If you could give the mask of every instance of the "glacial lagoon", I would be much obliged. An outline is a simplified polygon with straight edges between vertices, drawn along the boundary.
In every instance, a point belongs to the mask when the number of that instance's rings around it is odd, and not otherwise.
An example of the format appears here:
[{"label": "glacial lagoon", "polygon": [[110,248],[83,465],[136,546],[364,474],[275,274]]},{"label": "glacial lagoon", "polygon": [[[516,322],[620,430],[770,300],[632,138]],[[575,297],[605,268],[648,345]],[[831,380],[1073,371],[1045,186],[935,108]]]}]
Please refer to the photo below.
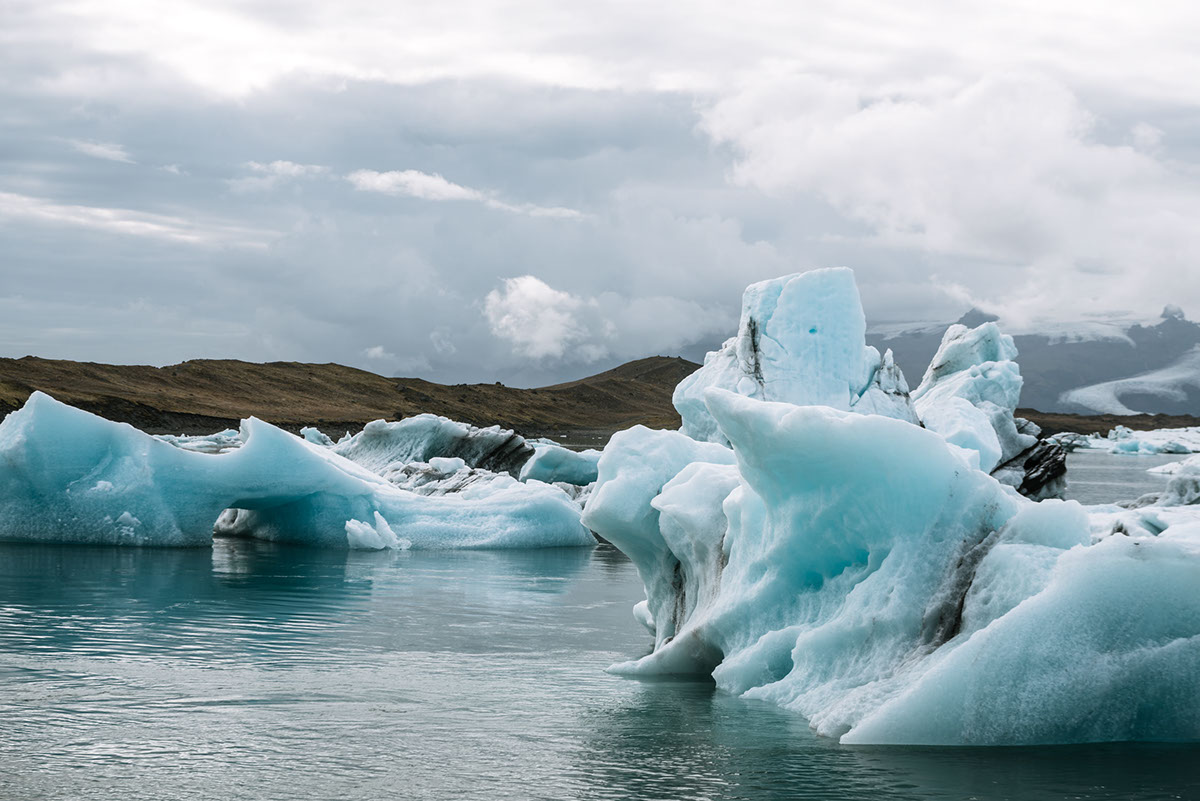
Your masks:
[{"label": "glacial lagoon", "polygon": [[[648,653],[651,637],[629,614],[643,590],[630,561],[610,547],[493,552],[350,552],[219,538],[210,550],[2,544],[0,553],[0,797],[18,799],[345,799],[391,797],[410,799],[1032,799],[1200,799],[1200,745],[1122,744],[1029,748],[850,747],[813,735],[801,717],[766,703],[729,697],[705,682],[633,681],[604,673],[606,665]],[[1073,454],[1074,497],[1094,498],[1105,483],[1146,480],[1147,457]]]}]

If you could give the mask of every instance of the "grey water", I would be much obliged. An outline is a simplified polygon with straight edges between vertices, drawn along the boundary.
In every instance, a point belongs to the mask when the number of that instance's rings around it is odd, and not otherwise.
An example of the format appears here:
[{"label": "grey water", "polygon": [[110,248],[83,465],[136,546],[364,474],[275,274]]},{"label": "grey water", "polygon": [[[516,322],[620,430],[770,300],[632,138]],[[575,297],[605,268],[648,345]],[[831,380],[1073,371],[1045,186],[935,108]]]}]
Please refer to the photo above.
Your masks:
[{"label": "grey water", "polygon": [[603,672],[608,664],[647,653],[651,639],[629,613],[643,592],[632,564],[610,547],[512,552],[342,552],[219,539],[211,550],[0,545],[0,799],[376,799],[857,799],[909,801],[936,799],[1200,799],[1200,746],[1147,744],[985,749],[846,747],[812,733],[803,718],[770,705],[731,697],[705,682],[625,680]]},{"label": "grey water", "polygon": [[1161,492],[1166,487],[1170,476],[1148,473],[1148,469],[1184,459],[1186,455],[1170,454],[1149,455],[1131,454],[1114,454],[1097,450],[1079,450],[1068,454],[1068,488],[1063,497],[1088,505],[1134,500],[1147,493]]}]

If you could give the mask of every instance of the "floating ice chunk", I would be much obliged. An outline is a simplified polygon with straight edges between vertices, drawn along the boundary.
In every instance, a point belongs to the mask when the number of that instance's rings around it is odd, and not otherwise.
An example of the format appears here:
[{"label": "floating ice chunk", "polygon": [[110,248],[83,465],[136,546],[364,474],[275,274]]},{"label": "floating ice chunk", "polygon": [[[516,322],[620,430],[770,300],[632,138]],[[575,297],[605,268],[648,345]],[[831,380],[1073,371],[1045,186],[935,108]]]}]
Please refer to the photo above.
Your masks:
[{"label": "floating ice chunk", "polygon": [[336,454],[252,417],[242,423],[240,448],[220,454],[201,453],[175,447],[124,424],[112,423],[34,392],[25,406],[0,423],[0,496],[0,538],[14,540],[159,545],[208,545],[218,516],[225,531],[266,539],[347,548],[347,521],[372,521],[379,512],[394,532],[417,548],[533,547],[594,544],[594,539],[579,523],[579,507],[560,489],[537,482],[522,484],[506,476],[507,483],[440,497],[426,497],[401,489],[375,473]]},{"label": "floating ice chunk", "polygon": [[738,335],[726,341],[718,351],[707,354],[703,366],[677,386],[672,401],[683,420],[683,432],[701,441],[723,442],[720,432],[704,404],[704,391],[710,387],[720,387],[751,398],[850,410],[861,402],[863,413],[884,414],[913,422],[917,421],[907,398],[907,386],[893,360],[865,346],[865,319],[852,270],[844,268],[820,269],[753,284],[744,291]]},{"label": "floating ice chunk", "polygon": [[598,472],[598,463],[601,455],[600,451],[593,449],[574,451],[555,444],[535,443],[534,453],[521,469],[520,480],[538,480],[548,483],[560,482],[580,486],[585,486],[597,480]]},{"label": "floating ice chunk", "polygon": [[392,530],[388,523],[379,512],[374,512],[374,525],[356,520],[348,520],[345,525],[348,546],[352,549],[373,550],[408,550],[412,545],[411,541],[400,538]]},{"label": "floating ice chunk", "polygon": [[1029,421],[1015,417],[1023,381],[1016,361],[1017,351],[1011,337],[1000,332],[995,323],[989,322],[972,329],[957,324],[949,328],[920,385],[912,394],[917,413],[925,426],[942,434],[957,444],[976,449],[980,455],[980,466],[1001,481],[1034,498],[1049,497],[1060,494],[1065,485],[1066,448],[1056,441],[1040,441],[1040,428]]},{"label": "floating ice chunk", "polygon": [[[938,409],[951,403],[954,398],[964,400],[978,410],[991,424],[1001,447],[999,463],[1007,461],[1036,444],[1037,437],[1019,432],[1013,416],[1018,404],[1023,381],[1015,361],[1016,349],[1011,337],[1001,333],[995,323],[988,322],[972,330],[958,324],[949,328],[919,387],[912,394],[918,415],[929,426],[928,418],[939,421],[948,416],[960,418],[961,412]],[[981,457],[981,464],[986,465],[988,460]]]},{"label": "floating ice chunk", "polygon": [[659,530],[659,511],[651,504],[664,486],[690,464],[697,462],[732,465],[735,456],[730,449],[714,443],[700,442],[679,432],[652,430],[639,425],[612,436],[599,461],[597,482],[583,513],[583,524],[620,549],[633,561],[646,587],[651,617],[662,625],[668,620],[660,620],[662,610],[675,601],[670,584],[679,560],[668,547]]},{"label": "floating ice chunk", "polygon": [[1168,475],[1185,474],[1200,475],[1200,457],[1193,456],[1183,460],[1153,467],[1146,471],[1153,474]]},{"label": "floating ice chunk", "polygon": [[238,430],[229,429],[209,435],[156,435],[156,438],[182,449],[203,453],[223,453],[238,448],[243,444]]},{"label": "floating ice chunk", "polygon": [[533,455],[533,448],[514,432],[495,426],[479,428],[430,414],[422,414],[396,422],[376,421],[369,423],[359,434],[340,440],[333,448],[333,452],[378,473],[394,463],[428,462],[435,457],[460,457],[470,466],[496,472],[508,472],[515,476],[528,458]]}]

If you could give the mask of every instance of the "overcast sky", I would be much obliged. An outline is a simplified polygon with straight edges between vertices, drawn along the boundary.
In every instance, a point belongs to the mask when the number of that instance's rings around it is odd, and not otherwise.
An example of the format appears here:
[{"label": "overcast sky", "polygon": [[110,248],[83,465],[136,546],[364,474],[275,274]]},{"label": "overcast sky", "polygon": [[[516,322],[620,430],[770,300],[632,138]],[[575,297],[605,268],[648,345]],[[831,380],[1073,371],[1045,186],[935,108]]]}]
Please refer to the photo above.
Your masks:
[{"label": "overcast sky", "polygon": [[1193,3],[921,2],[470,2],[172,2],[0,2],[0,353],[156,365],[200,357],[343,362],[391,375],[533,384],[576,377],[646,354],[698,354],[734,332],[741,289],[752,281],[826,265],[855,268],[870,321],[952,320],[974,304],[1019,325],[1110,314],[1150,318],[1169,302],[1200,318],[1200,15]]}]

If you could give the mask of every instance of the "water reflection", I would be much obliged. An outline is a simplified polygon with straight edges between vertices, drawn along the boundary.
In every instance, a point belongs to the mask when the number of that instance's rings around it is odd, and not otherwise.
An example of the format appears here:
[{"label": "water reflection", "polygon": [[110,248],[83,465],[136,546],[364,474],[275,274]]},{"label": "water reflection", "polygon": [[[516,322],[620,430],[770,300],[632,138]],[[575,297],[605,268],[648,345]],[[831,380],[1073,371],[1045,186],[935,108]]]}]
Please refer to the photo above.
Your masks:
[{"label": "water reflection", "polygon": [[650,638],[629,613],[642,591],[632,564],[611,548],[505,552],[348,553],[241,540],[220,540],[211,551],[0,544],[0,798],[228,799],[357,798],[396,794],[406,799],[909,799],[1135,799],[1200,797],[1195,771],[1200,750],[1192,746],[1111,746],[1064,749],[848,749],[813,735],[802,718],[767,704],[732,698],[705,682],[637,682],[610,676],[602,668],[646,651]]}]

